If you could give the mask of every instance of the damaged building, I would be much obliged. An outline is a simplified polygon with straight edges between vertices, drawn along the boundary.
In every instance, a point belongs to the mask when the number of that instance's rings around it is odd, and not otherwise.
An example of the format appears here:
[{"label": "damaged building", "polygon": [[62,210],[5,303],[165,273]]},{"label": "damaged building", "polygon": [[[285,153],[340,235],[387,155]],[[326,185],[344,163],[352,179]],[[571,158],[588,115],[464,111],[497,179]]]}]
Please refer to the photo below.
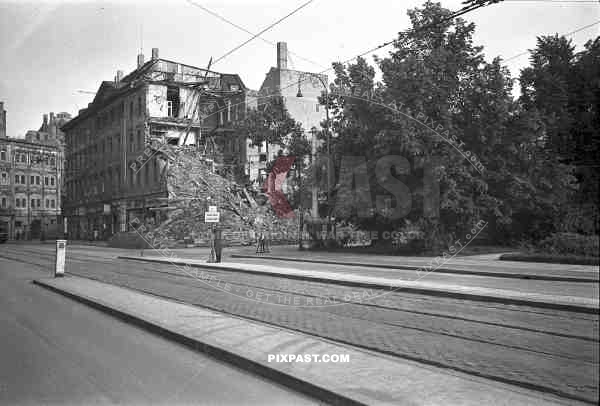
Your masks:
[{"label": "damaged building", "polygon": [[66,183],[67,195],[64,202],[64,213],[67,218],[70,238],[107,238],[114,233],[128,230],[133,219],[158,224],[164,220],[164,212],[159,208],[167,206],[169,199],[165,173],[166,160],[157,152],[161,145],[177,146],[193,150],[218,169],[234,166],[245,168],[246,150],[245,137],[235,130],[233,123],[241,120],[246,108],[248,91],[238,74],[225,74],[159,58],[158,49],[153,48],[151,60],[145,62],[142,54],[138,55],[136,70],[125,76],[119,70],[113,80],[102,82],[92,102],[75,117],[63,126],[66,144]]}]

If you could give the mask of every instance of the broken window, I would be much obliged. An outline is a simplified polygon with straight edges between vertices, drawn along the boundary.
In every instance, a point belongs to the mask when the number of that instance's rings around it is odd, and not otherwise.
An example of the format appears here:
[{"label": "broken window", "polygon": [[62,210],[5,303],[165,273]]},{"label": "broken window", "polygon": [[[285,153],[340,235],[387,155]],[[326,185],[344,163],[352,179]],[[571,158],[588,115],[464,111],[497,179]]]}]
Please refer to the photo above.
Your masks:
[{"label": "broken window", "polygon": [[179,114],[180,102],[179,93],[179,89],[176,87],[167,87],[167,113],[168,117],[178,118]]}]

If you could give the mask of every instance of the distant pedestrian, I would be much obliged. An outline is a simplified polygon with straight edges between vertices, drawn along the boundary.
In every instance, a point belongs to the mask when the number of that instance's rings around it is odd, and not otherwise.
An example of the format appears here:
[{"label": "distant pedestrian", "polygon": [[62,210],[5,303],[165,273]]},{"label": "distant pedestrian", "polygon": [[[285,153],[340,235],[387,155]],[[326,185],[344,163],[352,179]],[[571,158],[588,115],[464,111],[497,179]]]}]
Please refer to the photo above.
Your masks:
[{"label": "distant pedestrian", "polygon": [[223,248],[222,233],[220,229],[215,229],[214,232],[214,240],[215,258],[215,262],[219,263],[221,262],[222,250]]},{"label": "distant pedestrian", "polygon": [[258,238],[257,243],[257,248],[256,253],[264,253],[265,251],[265,239],[264,232],[261,231]]}]

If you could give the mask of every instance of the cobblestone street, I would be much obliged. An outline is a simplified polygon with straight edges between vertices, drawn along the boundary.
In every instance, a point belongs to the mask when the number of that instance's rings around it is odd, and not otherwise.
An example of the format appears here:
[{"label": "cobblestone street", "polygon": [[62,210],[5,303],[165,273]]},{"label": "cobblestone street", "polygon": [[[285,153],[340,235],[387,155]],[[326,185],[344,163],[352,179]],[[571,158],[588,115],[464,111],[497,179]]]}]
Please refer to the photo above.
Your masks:
[{"label": "cobblestone street", "polygon": [[[263,303],[243,297],[248,290],[294,297],[344,297],[357,288],[224,271],[207,271],[214,279],[230,284],[231,292],[227,293],[187,275],[173,266],[122,261],[108,261],[98,257],[90,258],[77,254],[70,257],[67,264],[68,273],[95,279],[251,319],[401,357],[543,391],[574,399],[594,402],[598,394],[598,316],[522,306],[515,306],[396,292],[369,292],[374,298],[361,303],[346,303],[329,306],[298,306]],[[46,269],[52,254],[32,251],[24,261],[38,264]]]}]

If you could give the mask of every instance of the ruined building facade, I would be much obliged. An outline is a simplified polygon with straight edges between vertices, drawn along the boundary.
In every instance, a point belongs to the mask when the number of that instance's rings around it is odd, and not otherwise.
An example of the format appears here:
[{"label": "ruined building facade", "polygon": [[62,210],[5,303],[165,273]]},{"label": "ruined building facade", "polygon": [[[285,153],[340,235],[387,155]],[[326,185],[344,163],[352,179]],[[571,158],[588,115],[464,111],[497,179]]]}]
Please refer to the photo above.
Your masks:
[{"label": "ruined building facade", "polygon": [[0,137],[0,228],[8,233],[9,239],[29,239],[54,238],[62,236],[61,215],[61,203],[63,172],[63,155],[61,146],[49,138],[46,143],[36,139],[22,139],[7,137],[5,131],[6,115],[3,106],[0,102],[1,127],[4,135]]},{"label": "ruined building facade", "polygon": [[238,75],[220,73],[159,58],[156,47],[147,63],[142,54],[138,55],[137,68],[125,77],[119,70],[113,81],[103,81],[93,101],[74,118],[62,126],[66,143],[66,196],[63,207],[67,219],[70,238],[105,238],[117,232],[128,230],[133,219],[157,224],[164,220],[164,208],[170,204],[165,174],[166,160],[154,152],[164,144],[200,151],[206,160],[225,167],[231,162],[244,168],[246,153],[246,139],[237,134],[231,123],[240,120],[245,111],[247,89]]}]

